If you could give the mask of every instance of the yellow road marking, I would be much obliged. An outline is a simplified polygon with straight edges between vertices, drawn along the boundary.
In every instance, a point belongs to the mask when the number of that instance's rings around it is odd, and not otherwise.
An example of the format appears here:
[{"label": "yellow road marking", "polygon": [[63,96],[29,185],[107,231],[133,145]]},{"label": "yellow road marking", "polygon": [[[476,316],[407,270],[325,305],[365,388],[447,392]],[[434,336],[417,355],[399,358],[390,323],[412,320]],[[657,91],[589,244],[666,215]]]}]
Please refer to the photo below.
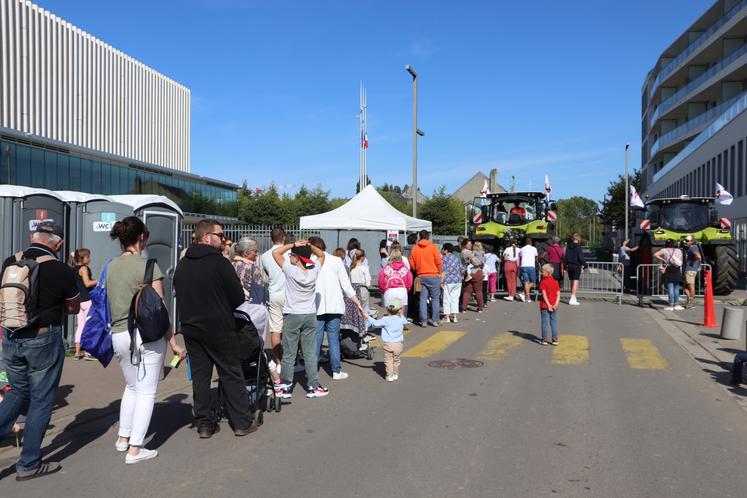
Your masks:
[{"label": "yellow road marking", "polygon": [[660,355],[659,351],[649,339],[643,339],[621,338],[620,341],[626,356],[626,359],[630,367],[634,369],[655,369],[659,370],[668,368],[668,362]]},{"label": "yellow road marking", "polygon": [[553,348],[553,353],[552,364],[559,364],[568,365],[577,364],[586,364],[589,360],[589,344],[588,337],[575,335],[561,335],[559,338],[559,345]]},{"label": "yellow road marking", "polygon": [[478,355],[477,358],[481,360],[498,360],[503,358],[507,354],[509,350],[517,346],[523,342],[522,338],[513,334],[508,332],[504,332],[499,334],[489,341],[483,349]]},{"label": "yellow road marking", "polygon": [[404,353],[402,356],[405,357],[426,358],[443,351],[466,334],[465,332],[447,331],[440,331]]}]

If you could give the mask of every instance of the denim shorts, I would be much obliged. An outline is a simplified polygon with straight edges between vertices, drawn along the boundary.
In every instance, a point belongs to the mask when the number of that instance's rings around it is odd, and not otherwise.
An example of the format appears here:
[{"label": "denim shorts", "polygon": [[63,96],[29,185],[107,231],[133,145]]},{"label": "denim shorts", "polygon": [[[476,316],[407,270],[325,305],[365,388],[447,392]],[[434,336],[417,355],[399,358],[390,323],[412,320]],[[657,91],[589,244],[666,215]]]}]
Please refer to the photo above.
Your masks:
[{"label": "denim shorts", "polygon": [[520,278],[523,283],[536,283],[536,269],[533,267],[521,267],[520,272]]}]

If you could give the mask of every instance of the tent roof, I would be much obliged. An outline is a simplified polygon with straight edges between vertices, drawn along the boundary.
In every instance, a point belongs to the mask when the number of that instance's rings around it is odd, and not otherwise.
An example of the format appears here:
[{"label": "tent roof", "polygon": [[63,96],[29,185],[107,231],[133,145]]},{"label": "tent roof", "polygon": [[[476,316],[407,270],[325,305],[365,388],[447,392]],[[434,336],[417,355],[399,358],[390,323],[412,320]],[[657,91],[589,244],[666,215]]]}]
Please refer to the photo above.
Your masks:
[{"label": "tent roof", "polygon": [[432,222],[405,215],[389,204],[386,200],[372,185],[369,185],[345,204],[331,211],[322,214],[300,217],[300,229],[364,230],[385,230],[389,229],[403,231],[432,230]]},{"label": "tent roof", "polygon": [[108,197],[112,200],[127,205],[132,206],[135,211],[148,206],[161,205],[169,206],[183,216],[183,212],[176,203],[164,196],[141,194],[133,194],[131,195],[112,195]]},{"label": "tent roof", "polygon": [[44,189],[27,187],[23,186],[9,185],[0,185],[0,197],[11,197],[22,198],[34,195],[45,195],[63,201],[63,198],[56,192]]}]

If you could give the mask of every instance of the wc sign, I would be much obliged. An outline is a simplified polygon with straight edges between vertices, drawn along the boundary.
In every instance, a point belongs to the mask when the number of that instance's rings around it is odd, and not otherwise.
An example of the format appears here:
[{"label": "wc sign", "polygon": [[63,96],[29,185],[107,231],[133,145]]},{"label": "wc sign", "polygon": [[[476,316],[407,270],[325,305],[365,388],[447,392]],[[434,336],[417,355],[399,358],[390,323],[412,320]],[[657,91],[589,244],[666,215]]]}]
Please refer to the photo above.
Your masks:
[{"label": "wc sign", "polygon": [[116,221],[116,213],[105,213],[101,213],[100,220],[93,222],[93,232],[110,232],[113,226]]},{"label": "wc sign", "polygon": [[34,209],[34,219],[29,220],[29,232],[35,232],[38,225],[44,222],[54,222],[54,220],[48,216],[48,211],[45,209]]}]

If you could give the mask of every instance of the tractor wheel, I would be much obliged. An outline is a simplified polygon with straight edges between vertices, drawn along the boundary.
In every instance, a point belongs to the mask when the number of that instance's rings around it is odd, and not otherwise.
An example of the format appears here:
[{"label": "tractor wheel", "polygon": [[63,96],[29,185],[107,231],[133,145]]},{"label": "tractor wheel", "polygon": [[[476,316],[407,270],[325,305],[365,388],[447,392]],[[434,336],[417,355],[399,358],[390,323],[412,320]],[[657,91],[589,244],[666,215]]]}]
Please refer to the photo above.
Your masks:
[{"label": "tractor wheel", "polygon": [[549,241],[545,239],[534,239],[534,245],[537,251],[538,256],[542,257],[542,254],[546,251],[549,246]]},{"label": "tractor wheel", "polygon": [[738,262],[734,245],[716,245],[713,251],[713,266],[712,279],[714,295],[727,295],[731,293],[735,287],[738,273]]}]

